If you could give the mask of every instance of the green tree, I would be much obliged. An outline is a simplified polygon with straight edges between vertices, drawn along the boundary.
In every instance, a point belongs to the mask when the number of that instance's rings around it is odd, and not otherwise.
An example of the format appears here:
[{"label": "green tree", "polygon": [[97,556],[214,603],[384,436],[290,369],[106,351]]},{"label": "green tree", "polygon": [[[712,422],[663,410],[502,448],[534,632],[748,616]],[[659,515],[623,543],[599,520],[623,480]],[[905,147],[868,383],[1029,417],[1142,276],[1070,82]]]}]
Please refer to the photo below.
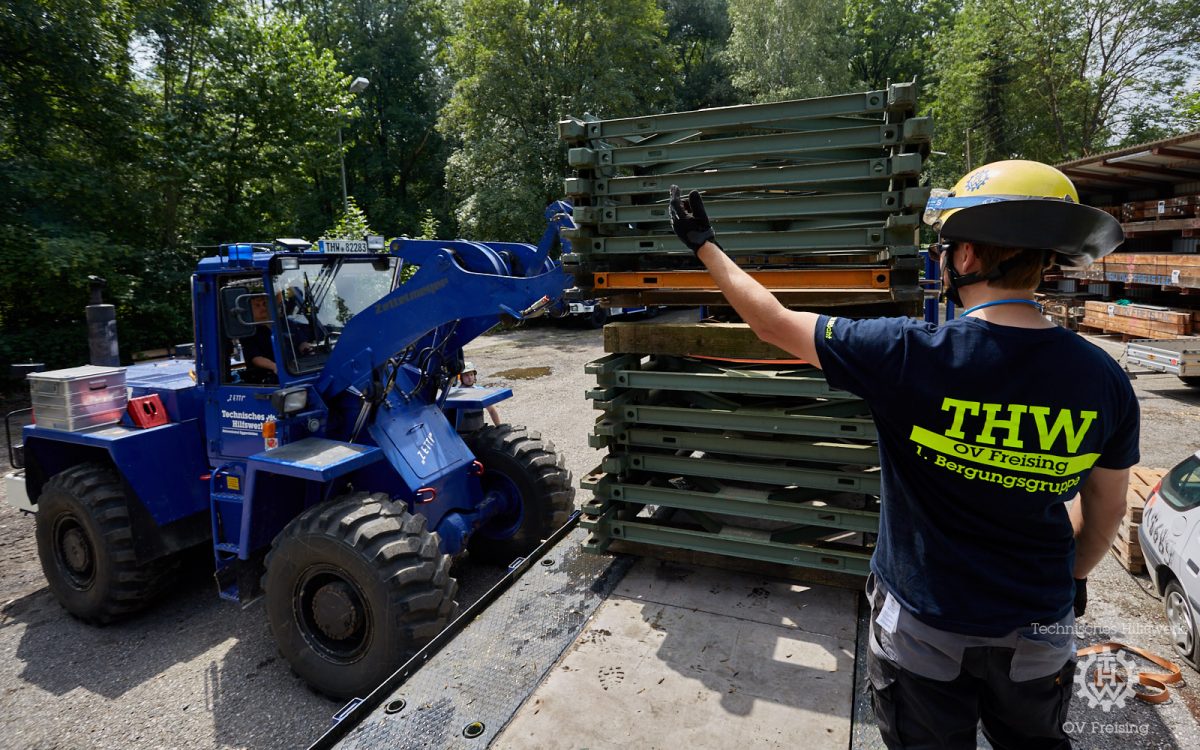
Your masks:
[{"label": "green tree", "polygon": [[293,234],[313,234],[327,224],[338,192],[337,117],[326,110],[343,111],[348,104],[347,80],[337,72],[331,53],[316,49],[301,24],[279,13],[257,11],[248,4],[227,1],[222,7],[174,5],[147,17],[145,41],[156,63],[147,84],[156,101],[149,128],[155,144],[153,173],[163,196],[159,243],[170,248],[194,242],[218,242]]},{"label": "green tree", "polygon": [[843,22],[850,49],[850,67],[853,77],[871,89],[881,89],[889,82],[905,81],[917,78],[925,90],[932,88],[932,62],[934,36],[939,27],[952,19],[958,8],[958,0],[847,0]]},{"label": "green tree", "polygon": [[[0,276],[0,378],[7,377],[7,362],[32,358],[54,366],[79,363],[86,357],[87,343],[82,311],[88,300],[88,274],[97,274],[110,279],[110,297],[125,314],[143,261],[133,247],[147,232],[153,195],[142,183],[139,157],[143,144],[137,126],[145,103],[131,85],[129,48],[133,30],[124,3],[103,1],[14,0],[0,8],[0,264],[5,270]],[[129,337],[135,346],[139,340],[136,326]]]},{"label": "green tree", "polygon": [[450,64],[457,81],[441,119],[441,129],[458,141],[447,165],[447,181],[459,202],[460,232],[478,239],[526,240],[540,235],[544,227],[542,213],[546,204],[561,196],[563,176],[567,173],[566,150],[557,135],[557,121],[568,116],[616,117],[659,111],[673,100],[673,67],[665,41],[664,15],[652,0],[598,0],[582,3],[541,0],[465,0],[457,30],[450,40]]},{"label": "green tree", "polygon": [[347,179],[350,188],[379,226],[397,234],[416,230],[427,208],[449,222],[451,207],[445,184],[444,166],[449,149],[436,125],[449,91],[444,55],[448,25],[443,4],[434,0],[292,0],[283,4],[290,12],[303,19],[311,37],[335,56],[339,70],[348,77],[366,77],[371,85],[352,100],[353,117],[347,120],[345,130]]},{"label": "green tree", "polygon": [[334,239],[360,239],[365,236],[376,234],[370,227],[366,214],[358,205],[354,196],[348,196],[346,200],[346,207],[339,214],[335,223],[323,233],[322,237]]},{"label": "green tree", "polygon": [[[939,35],[934,64],[939,80],[934,90],[929,108],[937,127],[934,149],[946,155],[932,158],[930,165],[935,184],[950,184],[968,168],[990,161],[1018,156],[1020,152],[1016,126],[1021,114],[1010,109],[1011,98],[1007,95],[1018,75],[1008,42],[1009,28],[996,3],[969,0],[951,25]],[[1037,116],[1035,112],[1025,112],[1026,119]]]},{"label": "green tree", "polygon": [[850,48],[845,35],[838,32],[845,7],[844,0],[729,0],[729,15],[733,29],[727,47],[727,53],[733,72],[733,83],[745,98],[759,102],[829,95],[853,90],[853,77],[847,64]]},{"label": "green tree", "polygon": [[935,64],[940,81],[932,108],[939,132],[935,148],[948,154],[933,167],[940,176],[959,174],[969,165],[977,165],[997,158],[1020,157],[1055,163],[1106,149],[1124,132],[1134,139],[1159,137],[1177,128],[1168,102],[1178,101],[1200,47],[1200,18],[1195,1],[1155,0],[968,0],[955,22],[938,37]]},{"label": "green tree", "polygon": [[681,111],[736,104],[740,100],[733,86],[725,53],[725,47],[731,32],[726,0],[665,0],[665,16],[668,30],[667,42],[673,51],[677,62],[676,103],[672,106]]}]

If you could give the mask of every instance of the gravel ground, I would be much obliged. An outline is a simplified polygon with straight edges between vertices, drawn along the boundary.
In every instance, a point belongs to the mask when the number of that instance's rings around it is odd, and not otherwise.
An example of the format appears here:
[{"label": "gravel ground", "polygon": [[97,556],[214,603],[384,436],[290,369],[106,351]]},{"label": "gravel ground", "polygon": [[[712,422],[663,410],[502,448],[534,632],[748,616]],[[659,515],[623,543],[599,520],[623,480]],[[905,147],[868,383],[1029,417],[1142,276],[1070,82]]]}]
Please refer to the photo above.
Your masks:
[{"label": "gravel ground", "polygon": [[[324,730],[339,704],[309,692],[276,654],[261,603],[242,609],[217,599],[206,556],[198,557],[165,600],[136,619],[102,628],[82,625],[65,614],[44,585],[33,540],[33,519],[0,504],[0,726],[4,727],[0,748],[303,748]],[[468,348],[468,356],[479,367],[481,384],[512,386],[515,397],[499,406],[504,420],[542,430],[564,455],[576,481],[599,462],[599,454],[586,444],[595,413],[582,395],[592,384],[582,365],[602,354],[600,332],[541,325],[481,338]],[[1158,707],[1131,702],[1119,716],[1086,709],[1083,700],[1075,702],[1070,719],[1085,722],[1074,735],[1079,747],[1199,747],[1200,691],[1190,685],[1172,691],[1176,698]],[[1094,641],[1120,636],[1162,654],[1171,653],[1159,600],[1147,592],[1147,577],[1130,577],[1110,556],[1091,580],[1089,612],[1083,622],[1094,629]],[[1140,375],[1133,381],[1143,405],[1142,464],[1168,468],[1195,448],[1200,429],[1200,391],[1184,388],[1174,376]],[[465,602],[481,594],[501,571],[467,564],[458,569]],[[1089,723],[1146,725],[1146,735],[1107,733]],[[1104,337],[1092,338],[1117,357],[1122,345]],[[523,380],[521,369],[548,368],[550,374]],[[1185,667],[1185,677],[1200,685],[1200,676]],[[663,319],[693,319],[682,311]],[[508,379],[496,374],[516,370]]]}]

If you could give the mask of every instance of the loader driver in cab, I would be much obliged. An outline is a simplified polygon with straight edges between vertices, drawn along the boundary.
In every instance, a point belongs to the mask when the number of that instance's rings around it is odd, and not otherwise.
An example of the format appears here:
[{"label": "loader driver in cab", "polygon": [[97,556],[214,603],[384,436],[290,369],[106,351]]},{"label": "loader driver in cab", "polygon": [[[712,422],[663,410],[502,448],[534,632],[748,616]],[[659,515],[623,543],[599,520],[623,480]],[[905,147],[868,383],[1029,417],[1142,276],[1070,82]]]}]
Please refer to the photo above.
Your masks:
[{"label": "loader driver in cab", "polygon": [[866,589],[872,603],[868,685],[878,726],[887,747],[975,748],[978,726],[996,750],[1071,747],[1064,725],[1076,677],[1074,620],[1086,607],[1086,577],[1108,550],[1125,510],[1129,470],[1139,459],[1139,407],[1127,377],[1112,357],[1070,330],[1057,327],[1043,316],[1033,295],[1050,263],[1083,267],[1112,252],[1125,238],[1118,220],[1080,202],[1076,188],[1061,171],[1040,163],[1010,159],[985,165],[966,174],[950,191],[934,191],[923,218],[939,235],[929,253],[941,266],[943,289],[952,302],[966,307],[960,318],[938,325],[903,317],[858,320],[787,309],[723,251],[697,191],[684,198],[672,187],[669,212],[675,234],[696,254],[740,316],[760,338],[822,369],[830,387],[855,393],[869,404],[879,433],[881,522]]},{"label": "loader driver in cab", "polygon": [[[240,339],[247,368],[245,378],[249,383],[273,384],[278,383],[278,368],[274,358],[273,338],[272,334],[274,327],[266,294],[258,294],[250,298],[252,318],[257,327],[253,336]],[[297,351],[303,355],[312,351],[313,345],[305,340],[295,344]],[[283,294],[276,294],[277,305],[283,306]],[[285,346],[285,352],[290,348]]]}]

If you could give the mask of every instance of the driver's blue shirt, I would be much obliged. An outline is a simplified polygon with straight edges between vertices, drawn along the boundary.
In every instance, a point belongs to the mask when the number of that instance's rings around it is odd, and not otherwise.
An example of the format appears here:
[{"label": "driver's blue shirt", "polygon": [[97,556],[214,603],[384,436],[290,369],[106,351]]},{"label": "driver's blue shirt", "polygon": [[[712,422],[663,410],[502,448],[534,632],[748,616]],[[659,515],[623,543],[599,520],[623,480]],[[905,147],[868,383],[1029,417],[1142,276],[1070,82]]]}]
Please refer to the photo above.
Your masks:
[{"label": "driver's blue shirt", "polygon": [[829,385],[861,396],[870,406],[878,429],[882,482],[880,531],[870,567],[906,611],[932,627],[964,635],[1001,636],[1025,625],[1058,622],[1070,612],[1073,600],[1074,534],[1065,503],[1075,497],[1093,466],[1123,470],[1139,461],[1139,406],[1129,382],[1112,357],[1074,333],[1061,328],[1023,329],[963,317],[938,327],[907,318],[853,320],[821,316],[815,338],[818,355]]}]

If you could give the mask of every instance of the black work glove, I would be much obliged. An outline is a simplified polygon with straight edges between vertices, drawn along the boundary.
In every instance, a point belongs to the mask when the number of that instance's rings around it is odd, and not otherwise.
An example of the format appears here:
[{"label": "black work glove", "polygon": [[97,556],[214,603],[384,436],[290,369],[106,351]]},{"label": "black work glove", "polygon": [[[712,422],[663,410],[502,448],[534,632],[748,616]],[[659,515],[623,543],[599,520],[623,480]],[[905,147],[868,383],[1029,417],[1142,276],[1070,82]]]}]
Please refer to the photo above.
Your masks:
[{"label": "black work glove", "polygon": [[670,189],[670,199],[669,212],[672,229],[682,242],[695,253],[707,241],[715,241],[715,233],[711,225],[699,193],[695,190],[691,191],[687,199],[681,199],[679,187],[673,184]]},{"label": "black work glove", "polygon": [[1083,615],[1085,611],[1087,603],[1087,580],[1086,577],[1082,579],[1075,579],[1074,616],[1079,617]]}]

